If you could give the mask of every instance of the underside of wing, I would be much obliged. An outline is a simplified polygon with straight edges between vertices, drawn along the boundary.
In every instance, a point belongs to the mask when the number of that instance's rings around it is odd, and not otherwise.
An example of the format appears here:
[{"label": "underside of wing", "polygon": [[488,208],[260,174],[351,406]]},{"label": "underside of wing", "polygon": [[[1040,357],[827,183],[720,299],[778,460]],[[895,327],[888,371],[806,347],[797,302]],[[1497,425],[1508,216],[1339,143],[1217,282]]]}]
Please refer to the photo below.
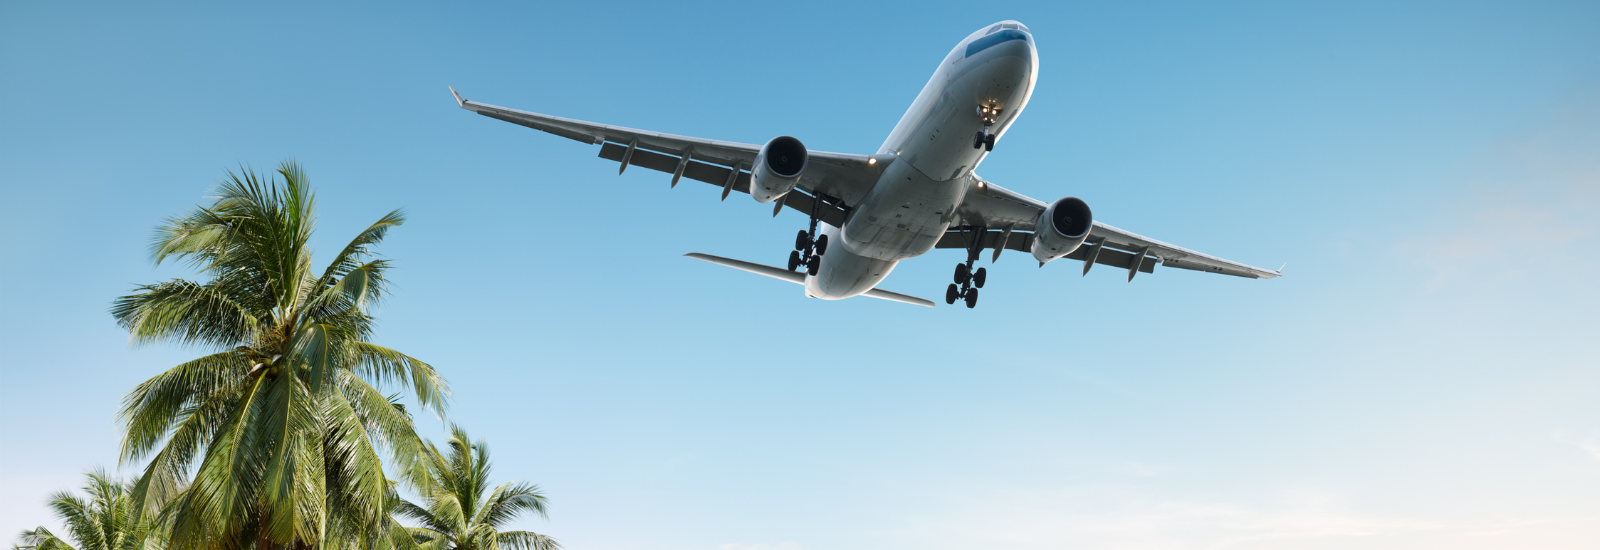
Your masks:
[{"label": "underside of wing", "polygon": [[[621,170],[633,165],[674,175],[674,185],[679,176],[723,187],[723,200],[732,192],[748,193],[751,169],[761,149],[761,145],[698,138],[596,123],[495,106],[464,99],[451,88],[460,107],[478,114],[589,144],[602,144],[599,157],[625,164]],[[808,214],[813,206],[812,197],[828,197],[834,212],[824,212],[821,219],[835,226],[842,224],[845,209],[859,202],[873,186],[882,170],[893,159],[808,150],[809,161],[796,187],[805,193],[790,193],[781,204]]]},{"label": "underside of wing", "polygon": [[1107,246],[1132,251],[1144,251],[1160,259],[1163,267],[1209,272],[1248,278],[1271,279],[1281,275],[1280,271],[1268,270],[1232,261],[1179,247],[1133,233],[1096,221],[1090,238],[1100,240]]},{"label": "underside of wing", "polygon": [[[690,161],[684,167],[681,177],[722,187],[724,199],[733,192],[748,194],[751,176],[749,172],[711,164]],[[670,174],[675,172],[682,159],[678,157],[649,151],[636,150],[629,156],[626,146],[608,142],[602,146],[599,155],[603,159],[620,162],[626,158],[630,166],[637,166]],[[815,211],[818,219],[836,227],[842,226],[848,212],[843,205],[819,200],[814,196],[803,192],[791,192],[778,200],[785,206],[809,215]]]},{"label": "underside of wing", "polygon": [[[956,211],[958,226],[950,231],[937,243],[936,248],[966,248],[972,255],[984,250],[993,250],[993,258],[998,259],[1001,250],[1010,249],[1031,253],[1037,221],[1049,205],[988,182],[984,182],[968,194]],[[1282,275],[1280,271],[1266,270],[1172,245],[1095,221],[1084,243],[1064,258],[1083,261],[1085,275],[1093,265],[1105,265],[1128,270],[1130,281],[1137,272],[1152,273],[1154,265],[1250,278],[1270,279]]]}]

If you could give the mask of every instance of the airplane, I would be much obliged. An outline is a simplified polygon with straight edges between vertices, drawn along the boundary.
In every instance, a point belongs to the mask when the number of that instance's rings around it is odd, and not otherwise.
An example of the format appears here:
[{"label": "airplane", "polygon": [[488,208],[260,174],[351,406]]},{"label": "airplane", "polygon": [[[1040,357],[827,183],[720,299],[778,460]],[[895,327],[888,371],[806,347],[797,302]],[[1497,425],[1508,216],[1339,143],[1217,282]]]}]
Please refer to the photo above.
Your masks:
[{"label": "airplane", "polygon": [[1047,203],[1013,192],[978,176],[975,171],[1028,104],[1038,75],[1038,54],[1029,28],[1008,19],[973,32],[952,49],[876,153],[868,155],[810,151],[795,136],[778,136],[761,145],[702,139],[575,120],[468,101],[450,86],[458,106],[478,114],[601,147],[598,157],[619,163],[619,175],[632,165],[671,174],[673,188],[684,178],[720,186],[722,201],[734,192],[747,193],[758,203],[773,203],[773,217],[787,207],[809,216],[809,228],[798,232],[786,269],[694,252],[688,257],[803,285],[808,297],[833,300],[865,296],[932,308],[934,301],[876,288],[900,262],[939,248],[964,249],[967,259],[957,265],[944,299],[948,305],[960,300],[973,309],[988,272],[974,265],[983,251],[992,250],[992,264],[1006,248],[1031,254],[1041,265],[1062,258],[1083,261],[1083,276],[1096,264],[1127,270],[1128,281],[1160,266],[1268,280],[1282,274],[1178,247],[1095,221],[1087,203],[1071,196]]}]

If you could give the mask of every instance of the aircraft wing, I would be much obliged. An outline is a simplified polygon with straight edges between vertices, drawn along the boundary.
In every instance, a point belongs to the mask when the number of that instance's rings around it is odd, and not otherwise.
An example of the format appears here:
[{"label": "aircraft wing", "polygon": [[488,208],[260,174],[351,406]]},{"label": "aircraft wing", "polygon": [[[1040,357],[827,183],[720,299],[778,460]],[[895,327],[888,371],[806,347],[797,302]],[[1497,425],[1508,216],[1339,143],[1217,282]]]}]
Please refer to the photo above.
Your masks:
[{"label": "aircraft wing", "polygon": [[[681,177],[710,183],[724,188],[723,199],[732,191],[748,193],[749,171],[762,145],[714,140],[620,127],[506,108],[463,99],[452,87],[451,91],[460,107],[487,117],[509,122],[585,143],[603,145],[599,156],[616,162],[628,161],[626,166],[639,166],[678,175],[681,168]],[[811,198],[820,194],[838,199],[846,205],[856,205],[874,185],[882,171],[893,158],[814,151],[808,151],[809,159],[806,170],[797,187],[811,196],[785,197],[781,204],[807,213],[814,206],[825,211],[822,220],[836,226],[842,225],[845,210],[827,205],[813,205]]]},{"label": "aircraft wing", "polygon": [[[1269,279],[1281,276],[1281,271],[1267,270],[1176,246],[1096,221],[1085,244],[1064,258],[1084,261],[1084,274],[1095,264],[1106,265],[1129,270],[1129,280],[1138,272],[1153,272],[1154,265],[1252,278]],[[995,249],[994,258],[998,258],[1002,248],[1030,252],[1036,222],[1049,204],[984,181],[980,186],[970,192],[956,211],[958,218],[955,226],[984,227],[987,231],[953,229],[938,242],[937,248],[962,248]]]}]

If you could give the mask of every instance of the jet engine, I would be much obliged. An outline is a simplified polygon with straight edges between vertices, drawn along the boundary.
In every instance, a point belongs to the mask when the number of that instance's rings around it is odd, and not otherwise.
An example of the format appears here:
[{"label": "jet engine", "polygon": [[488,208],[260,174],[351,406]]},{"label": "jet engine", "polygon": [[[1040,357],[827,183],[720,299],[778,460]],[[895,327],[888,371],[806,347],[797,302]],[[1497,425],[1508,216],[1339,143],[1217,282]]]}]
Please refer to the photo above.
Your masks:
[{"label": "jet engine", "polygon": [[797,183],[808,162],[808,152],[800,140],[789,136],[780,136],[766,143],[761,149],[751,170],[752,176],[750,188],[750,194],[758,203],[769,203],[787,194]]},{"label": "jet engine", "polygon": [[1093,224],[1091,210],[1084,201],[1073,197],[1066,197],[1053,202],[1042,214],[1036,224],[1031,254],[1042,264],[1067,255],[1077,249],[1088,237]]}]

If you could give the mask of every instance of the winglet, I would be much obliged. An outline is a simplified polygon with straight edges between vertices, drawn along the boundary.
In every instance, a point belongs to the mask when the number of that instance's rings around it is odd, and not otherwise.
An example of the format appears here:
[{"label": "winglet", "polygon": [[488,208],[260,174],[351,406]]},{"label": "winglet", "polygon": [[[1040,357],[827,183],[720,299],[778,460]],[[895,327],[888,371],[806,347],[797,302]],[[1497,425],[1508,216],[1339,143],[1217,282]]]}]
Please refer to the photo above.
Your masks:
[{"label": "winglet", "polygon": [[455,99],[460,107],[465,108],[464,103],[464,99],[460,95],[453,87],[447,85]]}]

